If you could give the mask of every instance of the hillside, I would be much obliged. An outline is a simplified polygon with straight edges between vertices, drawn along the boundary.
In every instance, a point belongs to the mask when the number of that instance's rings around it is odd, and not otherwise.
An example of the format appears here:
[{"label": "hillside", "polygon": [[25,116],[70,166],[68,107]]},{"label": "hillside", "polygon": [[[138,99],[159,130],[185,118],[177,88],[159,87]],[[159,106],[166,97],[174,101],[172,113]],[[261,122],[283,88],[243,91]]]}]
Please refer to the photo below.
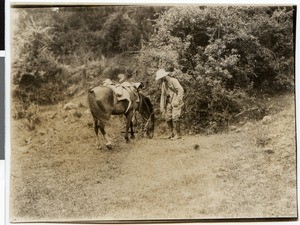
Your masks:
[{"label": "hillside", "polygon": [[296,176],[295,113],[293,95],[280,96],[269,100],[269,104],[276,108],[276,113],[269,115],[260,121],[231,126],[229,131],[220,134],[204,135],[196,135],[184,134],[184,138],[176,141],[161,139],[159,129],[155,130],[156,135],[152,140],[139,136],[127,145],[124,139],[122,117],[114,117],[108,125],[107,129],[114,143],[114,148],[110,150],[104,148],[96,150],[92,124],[92,118],[87,107],[86,96],[82,95],[74,98],[68,110],[64,109],[64,104],[36,108],[37,118],[31,126],[26,119],[11,120],[11,137],[11,222],[30,221],[55,221],[129,219],[184,219],[293,217],[297,217]]}]

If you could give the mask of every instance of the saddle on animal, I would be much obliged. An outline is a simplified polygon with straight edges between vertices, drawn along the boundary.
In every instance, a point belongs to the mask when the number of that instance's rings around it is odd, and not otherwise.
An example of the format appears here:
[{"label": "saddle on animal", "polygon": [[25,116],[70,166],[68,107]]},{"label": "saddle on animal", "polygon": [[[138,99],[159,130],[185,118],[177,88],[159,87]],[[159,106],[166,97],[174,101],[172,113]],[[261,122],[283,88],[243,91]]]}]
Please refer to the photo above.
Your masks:
[{"label": "saddle on animal", "polygon": [[128,100],[129,102],[128,108],[127,108],[126,112],[128,111],[132,104],[133,103],[139,103],[139,97],[138,90],[142,85],[142,83],[141,82],[133,83],[127,82],[127,81],[120,84],[116,84],[111,81],[110,79],[106,79],[103,83],[103,87],[104,86],[111,88],[116,95],[118,101],[124,100]]}]

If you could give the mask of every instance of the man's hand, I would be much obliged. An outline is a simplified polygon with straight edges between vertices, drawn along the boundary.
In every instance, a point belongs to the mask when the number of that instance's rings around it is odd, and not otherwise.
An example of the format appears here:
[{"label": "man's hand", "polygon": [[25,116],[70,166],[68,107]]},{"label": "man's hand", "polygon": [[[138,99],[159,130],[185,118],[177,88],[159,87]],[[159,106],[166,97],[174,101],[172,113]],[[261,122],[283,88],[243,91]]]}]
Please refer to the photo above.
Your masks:
[{"label": "man's hand", "polygon": [[181,99],[177,99],[179,100],[175,100],[173,103],[173,106],[176,107],[180,105],[182,105],[183,101]]}]

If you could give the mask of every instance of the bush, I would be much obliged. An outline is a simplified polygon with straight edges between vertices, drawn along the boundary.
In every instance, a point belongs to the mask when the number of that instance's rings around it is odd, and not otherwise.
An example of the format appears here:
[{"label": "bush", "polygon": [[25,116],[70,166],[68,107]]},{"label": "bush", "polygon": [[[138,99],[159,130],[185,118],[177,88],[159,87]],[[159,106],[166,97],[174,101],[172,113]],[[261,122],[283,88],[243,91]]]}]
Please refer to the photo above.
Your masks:
[{"label": "bush", "polygon": [[35,130],[37,126],[41,124],[41,120],[39,115],[40,113],[40,109],[38,105],[34,104],[27,105],[18,103],[16,103],[12,111],[13,112],[12,117],[16,120],[22,119],[26,119],[24,122],[25,127],[30,131]]},{"label": "bush", "polygon": [[[170,64],[176,67],[183,72],[178,78],[186,90],[185,99],[184,120],[195,131],[217,132],[226,129],[229,123],[236,123],[249,117],[259,119],[265,114],[264,109],[253,97],[257,93],[278,92],[278,90],[290,90],[294,88],[293,19],[295,12],[292,7],[240,7],[232,6],[210,7],[181,6],[183,7],[173,7],[165,12],[161,13],[155,24],[155,30],[148,44],[144,46],[139,56],[140,72],[146,75],[146,81],[150,87],[149,93],[153,95],[158,107],[160,89],[154,81],[154,74],[160,68],[168,68]],[[255,112],[252,108],[260,109]]]},{"label": "bush", "polygon": [[[101,84],[104,78],[118,79],[117,74],[122,73],[133,80],[143,81],[147,89],[146,94],[150,94],[156,110],[159,108],[160,90],[158,83],[154,81],[155,72],[161,68],[175,67],[183,73],[177,76],[186,91],[183,119],[187,125],[197,132],[216,132],[226,129],[228,124],[251,118],[259,118],[265,113],[263,107],[253,98],[256,94],[273,93],[294,89],[294,45],[293,20],[295,16],[295,7],[249,6],[218,6],[144,7],[109,6],[107,7],[61,7],[54,11],[49,7],[39,9],[23,8],[13,9],[18,11],[16,27],[12,36],[14,45],[12,51],[14,56],[12,68],[13,84],[13,98],[18,99],[25,109],[31,104],[51,104],[72,96],[80,90]],[[24,116],[21,109],[16,117]]]}]

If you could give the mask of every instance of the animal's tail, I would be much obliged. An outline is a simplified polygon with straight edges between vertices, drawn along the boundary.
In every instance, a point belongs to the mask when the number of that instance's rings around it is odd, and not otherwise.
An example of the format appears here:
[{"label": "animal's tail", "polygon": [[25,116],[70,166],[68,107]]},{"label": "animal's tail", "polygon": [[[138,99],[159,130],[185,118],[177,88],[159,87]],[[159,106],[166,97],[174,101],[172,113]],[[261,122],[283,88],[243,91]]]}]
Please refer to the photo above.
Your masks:
[{"label": "animal's tail", "polygon": [[99,120],[100,124],[104,124],[103,125],[108,121],[109,117],[108,113],[106,112],[104,107],[102,105],[98,105],[96,100],[96,96],[92,88],[88,92],[88,102],[90,109],[91,112],[94,118],[95,117]]}]

